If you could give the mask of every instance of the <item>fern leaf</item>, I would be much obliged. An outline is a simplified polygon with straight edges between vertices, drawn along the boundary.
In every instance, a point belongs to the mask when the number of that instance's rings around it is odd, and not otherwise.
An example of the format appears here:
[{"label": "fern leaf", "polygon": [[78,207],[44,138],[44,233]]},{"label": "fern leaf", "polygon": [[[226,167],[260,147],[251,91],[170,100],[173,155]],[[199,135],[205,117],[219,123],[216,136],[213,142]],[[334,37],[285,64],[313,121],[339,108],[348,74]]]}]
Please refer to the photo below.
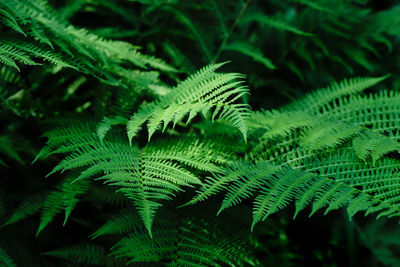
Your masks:
[{"label": "fern leaf", "polygon": [[256,223],[265,219],[269,215],[287,206],[289,202],[296,196],[296,191],[300,189],[312,176],[312,174],[303,174],[297,171],[289,170],[284,170],[276,175],[278,178],[274,177],[266,182],[260,193],[257,197],[254,202],[253,216],[253,220],[251,228],[253,230]]},{"label": "fern leaf", "polygon": [[15,14],[11,14],[10,11],[0,7],[0,19],[3,23],[11,28],[17,32],[21,33],[22,34],[26,37],[27,35],[19,24],[16,18],[16,16]]},{"label": "fern leaf", "polygon": [[246,43],[242,42],[236,42],[225,45],[223,48],[225,50],[230,50],[238,52],[248,56],[252,58],[253,60],[262,64],[267,68],[270,69],[276,69],[276,67],[272,62],[272,61],[264,56],[261,51],[254,47]]},{"label": "fern leaf", "polygon": [[46,44],[52,49],[54,50],[54,47],[52,43],[47,36],[47,35],[44,28],[43,28],[35,22],[33,21],[32,20],[31,31],[32,36],[40,42]]},{"label": "fern leaf", "polygon": [[[149,238],[138,226],[130,226],[135,230],[121,239],[113,246],[111,255],[129,259],[129,263],[144,262],[149,263],[163,260],[169,265],[202,266],[217,266],[221,263],[232,265],[236,264],[243,265],[255,266],[259,263],[246,248],[248,244],[244,235],[239,235],[230,233],[231,229],[223,228],[216,222],[211,219],[207,220],[202,219],[198,222],[191,220],[186,217],[178,220],[173,216],[169,216],[168,224],[159,223],[155,225],[153,238]],[[114,227],[125,228],[122,224],[124,221],[121,216],[121,220],[116,218]],[[197,226],[200,223],[205,230],[201,232]]]},{"label": "fern leaf", "polygon": [[191,200],[183,205],[181,207],[189,205],[192,205],[205,200],[209,198],[209,197],[218,193],[223,190],[227,187],[229,183],[235,181],[240,173],[240,170],[239,170],[228,173],[225,173],[225,175],[220,174],[216,174],[212,177],[207,177],[202,187],[197,191],[197,195]]},{"label": "fern leaf", "polygon": [[[344,193],[345,197],[353,197],[354,191],[353,193],[351,189],[347,188],[346,188],[344,184],[331,182],[326,184],[325,185],[321,190],[316,193],[315,198],[315,199],[312,206],[312,210],[309,216],[311,216],[318,210],[326,205],[330,203],[334,203],[338,201],[337,199],[339,199],[339,201],[342,201],[342,197],[338,197],[336,196],[340,196]],[[348,195],[347,191],[342,192],[341,190],[343,190],[346,189],[350,192],[350,195]],[[326,213],[330,210],[328,209],[327,208]],[[344,199],[347,200],[349,199]]]},{"label": "fern leaf", "polygon": [[299,3],[307,6],[318,11],[329,13],[332,13],[332,10],[329,8],[325,6],[319,4],[314,1],[306,0],[288,0],[291,2]]},{"label": "fern leaf", "polygon": [[97,127],[97,135],[102,143],[104,139],[108,131],[109,132],[110,131],[112,126],[117,125],[122,125],[127,123],[127,119],[124,118],[120,116],[115,116],[117,117],[108,118],[110,117],[104,117]]},{"label": "fern leaf", "polygon": [[287,31],[298,35],[307,36],[313,36],[313,34],[311,33],[306,32],[291,25],[286,21],[280,18],[275,17],[271,17],[261,13],[251,13],[241,18],[241,23],[247,23],[255,21],[261,24],[261,25],[265,25],[282,31]]},{"label": "fern leaf", "polygon": [[331,122],[322,123],[313,127],[308,131],[305,134],[300,142],[301,145],[311,150],[315,150],[323,148],[329,148],[334,147],[341,143],[345,140],[361,132],[361,128],[348,124],[341,122]]},{"label": "fern leaf", "polygon": [[[33,56],[44,59],[44,60],[56,65],[63,67],[74,68],[72,69],[76,69],[78,68],[70,64],[65,61],[58,55],[50,51],[46,51],[38,47],[33,44],[29,44],[20,42],[13,42],[13,46],[21,51],[31,54]],[[33,65],[33,63],[30,63],[29,58],[27,62]]]},{"label": "fern leaf", "polygon": [[76,264],[82,265],[91,264],[89,265],[109,266],[113,266],[113,261],[111,258],[107,257],[107,253],[104,247],[96,245],[85,243],[74,245],[43,253],[42,255],[60,258],[70,261]]},{"label": "fern leaf", "polygon": [[137,134],[140,130],[143,124],[150,118],[153,107],[149,105],[145,105],[136,113],[131,117],[127,124],[127,130],[128,138],[131,144],[131,142],[132,138],[137,135]]},{"label": "fern leaf", "polygon": [[11,216],[2,226],[6,226],[17,222],[26,218],[27,217],[36,213],[41,209],[43,204],[45,200],[45,196],[44,194],[40,194],[38,195],[34,195],[30,197],[29,197],[20,204],[15,210]]},{"label": "fern leaf", "polygon": [[14,68],[19,71],[20,71],[19,67],[18,66],[13,59],[12,59],[7,56],[0,54],[0,63],[10,66]]},{"label": "fern leaf", "polygon": [[123,210],[121,213],[112,217],[103,225],[98,229],[90,236],[94,239],[104,235],[113,234],[119,234],[123,233],[134,232],[140,229],[140,222],[141,218],[136,215],[132,210]]},{"label": "fern leaf", "polygon": [[41,213],[40,223],[36,234],[37,237],[43,229],[52,221],[56,214],[57,214],[62,211],[63,201],[63,193],[60,191],[52,191],[47,197],[44,203],[43,204],[42,215]]},{"label": "fern leaf", "polygon": [[314,92],[309,94],[303,98],[297,101],[292,102],[286,109],[293,110],[304,110],[315,113],[321,108],[333,101],[343,96],[354,94],[361,92],[366,89],[371,87],[389,77],[389,75],[380,77],[362,78],[361,77],[343,80],[338,83],[334,82],[327,87],[323,89],[319,89]]},{"label": "fern leaf", "polygon": [[37,63],[32,60],[29,56],[22,51],[16,47],[5,43],[0,46],[0,52],[3,56],[4,57],[8,57],[13,60],[15,60],[24,64],[29,65],[38,65]]},{"label": "fern leaf", "polygon": [[180,12],[176,10],[171,10],[179,21],[180,22],[188,28],[191,32],[194,38],[197,42],[206,59],[207,62],[211,62],[212,58],[212,55],[209,46],[206,42],[204,38],[204,35],[197,26],[193,24],[193,23],[187,16]]},{"label": "fern leaf", "polygon": [[223,38],[229,36],[229,32],[224,19],[224,16],[221,11],[219,6],[215,0],[210,0],[211,6],[212,11],[214,12],[217,19],[218,19],[218,23],[220,30],[220,32]]},{"label": "fern leaf", "polygon": [[50,192],[43,203],[42,212],[40,220],[40,224],[36,235],[39,235],[42,230],[53,220],[53,218],[63,210],[65,211],[65,219],[63,224],[65,225],[72,211],[79,200],[78,200],[77,196],[87,192],[89,184],[88,181],[79,181],[75,183],[71,183],[75,177],[74,176],[70,176],[59,184],[56,190]]},{"label": "fern leaf", "polygon": [[17,266],[15,262],[9,255],[1,246],[0,249],[0,262],[3,266],[10,267],[15,267]]},{"label": "fern leaf", "polygon": [[375,162],[384,155],[390,152],[394,151],[398,151],[399,147],[399,143],[394,140],[378,134],[371,132],[367,132],[367,133],[359,136],[353,140],[353,145],[356,155],[361,159],[365,161],[368,155],[371,155],[374,166]]},{"label": "fern leaf", "polygon": [[200,112],[204,114],[212,108],[216,108],[213,113],[213,118],[219,118],[230,122],[240,130],[246,140],[247,128],[247,119],[249,115],[247,106],[233,103],[238,98],[247,92],[246,88],[240,85],[236,80],[242,76],[235,73],[218,74],[213,72],[223,64],[217,64],[205,67],[196,73],[190,76],[184,81],[180,83],[169,93],[160,99],[160,101],[152,104],[143,106],[137,113],[133,115],[127,125],[128,137],[130,141],[137,133],[144,122],[148,121],[149,140],[156,130],[160,128],[163,122],[165,129],[170,122],[174,120],[174,124],[183,119],[186,114],[189,114],[189,121]]},{"label": "fern leaf", "polygon": [[[115,134],[111,135],[102,144],[95,133],[95,124],[74,123],[69,127],[55,129],[45,134],[49,139],[47,146],[51,149],[46,155],[67,153],[66,157],[51,171],[49,175],[59,171],[63,171],[82,167],[82,172],[76,176],[73,184],[66,184],[63,191],[68,201],[62,203],[68,217],[69,211],[76,203],[75,195],[84,191],[86,187],[86,180],[92,177],[103,182],[107,185],[111,186],[131,200],[138,211],[149,234],[152,235],[151,227],[157,211],[162,205],[162,201],[171,200],[177,192],[188,186],[202,185],[201,181],[193,170],[211,172],[220,172],[219,164],[230,163],[232,156],[232,149],[219,140],[200,142],[195,135],[173,141],[157,142],[148,145],[141,149],[136,146],[125,143],[121,137]],[[54,215],[61,210],[54,205]],[[220,155],[214,151],[219,151]]]},{"label": "fern leaf", "polygon": [[7,156],[15,160],[21,164],[24,164],[24,162],[19,154],[19,150],[14,143],[14,142],[11,136],[5,135],[1,136],[0,137],[0,151]]},{"label": "fern leaf", "polygon": [[63,204],[65,212],[65,219],[63,223],[64,227],[71,213],[76,205],[79,201],[78,196],[83,194],[87,192],[89,186],[89,182],[86,180],[83,181],[79,181],[74,183],[71,182],[67,183],[63,183],[63,188],[61,189],[63,193]]},{"label": "fern leaf", "polygon": [[[232,173],[237,174],[239,178],[234,178],[234,183],[228,187],[227,192],[220,208],[217,215],[221,213],[225,209],[233,206],[239,204],[242,200],[251,196],[253,192],[260,188],[264,182],[271,178],[271,175],[277,171],[278,167],[266,162],[261,162],[254,167],[246,165],[235,167],[240,171],[232,171]],[[241,169],[244,171],[239,170]]]}]

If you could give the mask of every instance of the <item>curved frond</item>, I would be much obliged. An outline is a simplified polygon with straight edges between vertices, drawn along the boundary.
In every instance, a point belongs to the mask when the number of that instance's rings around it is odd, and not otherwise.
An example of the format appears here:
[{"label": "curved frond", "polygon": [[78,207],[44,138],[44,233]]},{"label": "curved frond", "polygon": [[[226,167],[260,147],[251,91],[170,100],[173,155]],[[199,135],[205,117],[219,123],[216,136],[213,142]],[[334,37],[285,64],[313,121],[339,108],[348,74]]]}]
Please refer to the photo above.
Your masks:
[{"label": "curved frond", "polygon": [[245,140],[247,133],[247,120],[249,110],[246,104],[235,104],[235,101],[247,93],[247,89],[238,79],[242,78],[242,75],[235,73],[215,73],[215,70],[223,65],[224,63],[207,66],[190,76],[184,81],[180,83],[166,95],[161,98],[159,102],[145,105],[136,113],[131,118],[127,125],[128,137],[130,141],[138,132],[146,121],[147,123],[149,141],[155,131],[163,127],[163,131],[172,121],[173,125],[181,121],[184,117],[188,117],[186,125],[199,113],[206,115],[211,112],[213,120],[219,118],[228,121],[241,131]]},{"label": "curved frond", "polygon": [[248,56],[252,58],[255,61],[260,63],[269,69],[276,69],[276,67],[272,62],[272,61],[264,56],[261,51],[254,47],[246,43],[242,42],[235,42],[226,45],[222,48],[225,50],[230,50],[235,51]]},{"label": "curved frond", "polygon": [[[49,150],[45,153],[41,153],[43,157],[55,154],[69,153],[66,157],[57,165],[49,175],[59,171],[82,168],[82,172],[76,176],[72,185],[78,188],[63,187],[62,193],[52,193],[67,195],[69,202],[63,202],[56,196],[59,201],[48,206],[50,211],[46,211],[42,225],[46,224],[64,205],[66,212],[66,219],[77,200],[74,195],[84,191],[78,185],[90,178],[103,181],[106,185],[115,187],[117,192],[123,193],[125,197],[131,200],[137,209],[150,235],[151,233],[151,226],[157,210],[161,207],[163,201],[170,200],[185,187],[190,187],[203,184],[194,170],[205,172],[219,172],[221,164],[225,164],[234,159],[231,146],[217,140],[199,141],[196,136],[175,140],[151,143],[141,149],[134,145],[131,146],[119,136],[114,134],[102,142],[97,138],[95,125],[74,122],[68,127],[55,129],[45,134],[49,139],[48,144]],[[219,151],[220,155],[215,153]]]}]

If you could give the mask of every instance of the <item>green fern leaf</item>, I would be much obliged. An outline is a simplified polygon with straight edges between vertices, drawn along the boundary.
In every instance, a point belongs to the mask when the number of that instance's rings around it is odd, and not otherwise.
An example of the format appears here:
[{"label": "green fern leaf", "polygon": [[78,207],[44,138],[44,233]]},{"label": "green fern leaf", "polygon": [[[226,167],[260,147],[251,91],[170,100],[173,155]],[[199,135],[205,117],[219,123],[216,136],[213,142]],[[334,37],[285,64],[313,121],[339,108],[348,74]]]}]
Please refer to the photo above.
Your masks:
[{"label": "green fern leaf", "polygon": [[382,135],[377,134],[372,132],[368,132],[358,137],[353,140],[353,145],[356,155],[361,159],[365,161],[367,156],[371,155],[373,164],[374,166],[376,161],[384,155],[390,152],[399,150],[399,143],[394,140]]},{"label": "green fern leaf", "polygon": [[307,36],[313,36],[313,34],[311,33],[306,32],[291,25],[286,21],[280,18],[276,17],[271,17],[261,13],[248,13],[250,14],[244,16],[241,20],[241,23],[247,23],[255,21],[261,24],[261,25],[265,25],[282,31],[287,31],[298,35]]},{"label": "green fern leaf", "polygon": [[261,187],[265,181],[268,181],[271,177],[279,168],[269,163],[261,162],[254,167],[246,165],[242,166],[235,167],[235,169],[243,169],[243,172],[232,171],[232,173],[237,173],[240,177],[233,179],[236,181],[231,185],[230,185],[220,208],[217,215],[221,213],[225,209],[233,206],[238,204],[244,199],[250,197],[252,193]]},{"label": "green fern leaf", "polygon": [[[202,183],[194,170],[210,172],[220,172],[220,164],[228,163],[232,160],[233,150],[239,148],[232,148],[226,142],[208,140],[200,142],[195,135],[175,141],[171,140],[149,144],[140,150],[137,146],[126,144],[120,136],[113,134],[101,143],[95,133],[95,125],[75,122],[69,127],[57,128],[45,134],[49,139],[47,146],[51,148],[47,154],[41,153],[44,157],[55,154],[67,153],[67,156],[48,174],[82,167],[82,172],[74,177],[74,183],[64,187],[64,194],[70,201],[63,203],[67,215],[69,214],[68,210],[74,206],[76,194],[80,194],[83,190],[79,184],[92,177],[102,181],[107,185],[115,187],[117,192],[121,192],[127,198],[131,200],[137,209],[150,235],[152,234],[151,227],[157,211],[162,205],[162,201],[170,200],[184,187],[188,186],[201,185]],[[54,210],[51,214],[59,212],[62,206],[53,205]]]},{"label": "green fern leaf", "polygon": [[63,201],[63,193],[60,191],[52,191],[47,197],[44,203],[43,202],[43,207],[40,222],[38,229],[36,233],[37,237],[47,225],[52,221],[56,214],[57,214],[62,211]]},{"label": "green fern leaf", "polygon": [[96,245],[85,243],[74,245],[43,253],[41,254],[47,256],[55,257],[67,260],[80,265],[84,265],[91,264],[89,265],[110,266],[114,266],[115,261],[111,258],[107,257],[107,253],[104,247]]},{"label": "green fern leaf", "polygon": [[254,47],[246,43],[242,42],[236,42],[225,45],[223,48],[225,50],[230,50],[238,52],[248,56],[252,58],[253,60],[262,64],[267,68],[270,69],[276,69],[276,67],[272,62],[272,61],[264,56],[261,51]]},{"label": "green fern leaf", "polygon": [[289,110],[304,110],[315,113],[321,108],[335,100],[343,96],[354,94],[361,92],[366,89],[371,87],[389,77],[389,75],[380,77],[372,78],[363,78],[359,77],[346,80],[346,79],[338,83],[335,82],[323,89],[319,89],[314,92],[309,94],[303,98],[297,101],[292,102],[291,104],[286,107]]},{"label": "green fern leaf", "polygon": [[10,267],[15,267],[17,266],[15,262],[9,255],[1,246],[0,249],[0,262],[3,266]]},{"label": "green fern leaf", "polygon": [[19,24],[17,20],[17,16],[15,14],[11,14],[14,13],[9,11],[11,10],[7,10],[4,8],[0,8],[0,19],[3,23],[11,28],[17,32],[18,32],[22,34],[26,37],[27,35]]},{"label": "green fern leaf", "polygon": [[247,89],[239,84],[242,84],[236,81],[241,75],[235,73],[219,74],[213,72],[218,68],[224,64],[217,64],[205,67],[196,73],[190,76],[184,81],[180,83],[169,93],[153,104],[144,106],[135,114],[131,118],[127,125],[128,137],[130,141],[137,133],[144,122],[148,121],[148,138],[149,140],[156,130],[161,127],[162,122],[164,130],[170,122],[174,120],[174,124],[183,119],[186,114],[189,114],[188,122],[199,113],[206,114],[210,109],[215,108],[211,117],[223,119],[230,122],[241,131],[246,140],[248,110],[247,106],[242,104],[233,104],[237,99],[247,93]]},{"label": "green fern leaf", "polygon": [[59,184],[56,190],[50,192],[43,203],[42,212],[40,220],[40,224],[36,235],[39,235],[44,229],[53,219],[53,218],[63,210],[65,211],[65,219],[63,224],[65,225],[72,211],[79,200],[78,200],[77,196],[85,193],[88,189],[89,185],[89,181],[79,181],[75,183],[72,183],[75,177],[74,176],[70,176]]},{"label": "green fern leaf", "polygon": [[29,197],[20,204],[15,210],[11,216],[2,226],[6,226],[17,222],[27,217],[36,213],[41,209],[43,204],[45,200],[45,194],[40,194],[38,195],[34,195],[30,197]]},{"label": "green fern leaf", "polygon": [[[179,220],[175,219],[171,224],[171,218],[166,225],[161,224],[155,225],[153,238],[151,239],[139,228],[135,228],[134,232],[121,239],[112,249],[111,255],[128,258],[130,263],[140,262],[144,262],[148,263],[163,260],[169,265],[202,266],[218,266],[222,263],[230,265],[244,265],[255,266],[260,263],[252,256],[250,251],[245,249],[248,245],[244,236],[230,233],[228,229],[222,227],[211,219],[197,222],[189,219],[186,216]],[[197,226],[199,222],[206,231],[200,231]],[[122,220],[117,220],[118,223],[122,223]]]}]

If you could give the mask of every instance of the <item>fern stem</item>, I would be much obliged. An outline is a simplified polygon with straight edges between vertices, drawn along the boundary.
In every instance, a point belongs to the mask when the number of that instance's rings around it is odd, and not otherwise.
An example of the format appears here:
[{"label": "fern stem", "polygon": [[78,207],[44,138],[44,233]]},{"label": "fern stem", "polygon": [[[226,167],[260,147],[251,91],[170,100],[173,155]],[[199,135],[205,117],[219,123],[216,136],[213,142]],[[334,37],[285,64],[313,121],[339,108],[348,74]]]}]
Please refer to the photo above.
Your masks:
[{"label": "fern stem", "polygon": [[230,37],[232,32],[240,20],[241,16],[242,17],[252,0],[247,0],[239,12],[238,15],[235,20],[231,27],[229,28],[228,32],[224,37],[219,48],[218,49],[213,59],[212,58],[211,64],[214,64],[219,58],[221,53]]}]

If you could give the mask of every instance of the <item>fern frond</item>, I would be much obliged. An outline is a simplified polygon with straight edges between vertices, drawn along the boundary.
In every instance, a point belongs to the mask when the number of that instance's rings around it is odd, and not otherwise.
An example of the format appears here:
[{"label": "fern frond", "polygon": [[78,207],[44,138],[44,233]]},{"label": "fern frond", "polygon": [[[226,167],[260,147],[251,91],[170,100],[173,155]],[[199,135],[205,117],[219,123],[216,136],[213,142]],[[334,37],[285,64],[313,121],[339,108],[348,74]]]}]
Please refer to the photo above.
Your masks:
[{"label": "fern frond", "polygon": [[127,233],[132,232],[136,232],[141,226],[140,222],[141,218],[136,215],[133,210],[123,210],[120,214],[113,216],[103,225],[98,229],[90,236],[94,239],[104,235],[115,234]]},{"label": "fern frond", "polygon": [[[26,36],[23,40],[14,34],[5,34],[3,42],[8,46],[6,50],[0,48],[0,62],[18,68],[14,61],[30,65],[38,65],[28,57],[36,57],[62,67],[68,67],[93,76],[106,83],[126,87],[130,84],[135,83],[135,79],[126,74],[127,70],[121,66],[129,63],[135,67],[146,69],[152,68],[167,72],[176,72],[177,70],[159,58],[142,54],[137,50],[140,48],[127,42],[106,40],[84,29],[80,29],[67,24],[61,15],[44,2],[19,1],[11,0],[0,2],[1,14],[7,17],[6,22],[13,30],[21,32],[20,27]],[[10,15],[16,21],[10,21]],[[13,11],[11,15],[9,10]]]},{"label": "fern frond", "polygon": [[213,195],[217,194],[223,190],[227,187],[229,183],[235,181],[240,173],[239,171],[235,171],[227,173],[222,172],[221,174],[215,174],[212,176],[208,176],[205,180],[202,187],[197,191],[197,195],[191,200],[183,205],[181,207],[189,205],[192,205],[202,201],[206,200]]},{"label": "fern frond", "polygon": [[[387,214],[393,216],[400,216],[400,210],[397,204],[384,196],[376,193],[387,186],[377,186],[377,191],[368,189],[369,186],[373,186],[375,182],[371,181],[360,189],[355,188],[359,185],[351,182],[347,179],[338,179],[335,175],[336,169],[331,167],[333,163],[322,163],[316,175],[316,169],[304,166],[293,168],[285,166],[279,166],[266,162],[261,162],[256,164],[243,164],[232,167],[216,179],[212,180],[212,186],[208,186],[208,190],[204,190],[188,204],[192,204],[208,198],[213,192],[211,188],[215,191],[227,190],[219,213],[223,210],[239,203],[246,198],[254,197],[253,218],[251,229],[253,230],[255,224],[266,219],[270,215],[288,206],[294,200],[296,208],[294,217],[306,207],[312,205],[310,216],[319,210],[325,207],[325,214],[332,210],[348,205],[349,209],[349,214],[353,215],[362,209],[368,213],[376,212],[379,217]],[[387,183],[394,186],[392,179],[388,179]],[[360,180],[363,174],[368,173],[360,170]],[[311,165],[318,164],[318,161]]]},{"label": "fern frond", "polygon": [[0,249],[0,262],[3,266],[10,267],[15,267],[17,266],[15,262],[9,255],[1,246]]},{"label": "fern frond", "polygon": [[[56,172],[79,168],[83,168],[82,172],[76,176],[73,185],[92,177],[102,181],[108,185],[113,186],[131,200],[137,209],[150,235],[151,233],[151,226],[157,210],[162,206],[161,201],[169,200],[184,187],[202,184],[196,173],[191,169],[208,172],[219,172],[220,164],[225,164],[234,159],[231,147],[223,142],[209,140],[202,142],[198,140],[196,136],[179,139],[152,143],[141,149],[125,142],[117,135],[113,134],[101,143],[95,133],[95,124],[75,123],[69,127],[57,129],[44,134],[49,138],[48,145],[50,149],[47,154],[42,153],[44,157],[54,154],[67,153],[69,154],[57,165],[49,175]],[[82,192],[80,188],[72,189],[67,188],[63,193],[69,196],[71,207],[76,201],[73,195],[68,192]],[[54,204],[52,214],[57,213],[61,207],[61,202],[58,206]],[[65,207],[67,216],[69,210]]]},{"label": "fern frond", "polygon": [[90,264],[88,265],[107,266],[114,266],[116,261],[109,257],[108,258],[106,250],[104,247],[87,243],[83,243],[79,244],[65,247],[55,250],[43,253],[42,255],[60,258],[80,265],[85,265]]},{"label": "fern frond", "polygon": [[368,132],[358,137],[353,140],[353,145],[356,155],[361,159],[365,161],[369,154],[371,155],[374,166],[375,162],[384,155],[390,152],[394,151],[398,151],[400,147],[400,144],[394,140],[385,137],[372,132]]},{"label": "fern frond", "polygon": [[399,102],[400,96],[397,92],[387,91],[382,91],[378,94],[374,94],[363,96],[356,96],[346,99],[340,100],[337,106],[328,108],[323,113],[330,114],[339,120],[369,128],[375,132],[383,133],[395,140],[399,140],[399,134],[397,130],[399,126],[399,121],[395,118],[400,110]]},{"label": "fern frond", "polygon": [[223,50],[230,50],[238,52],[248,56],[252,58],[253,60],[262,64],[267,68],[270,69],[276,69],[276,67],[272,62],[272,61],[264,56],[261,51],[254,47],[244,42],[233,42],[235,43],[226,44],[223,48]]},{"label": "fern frond", "polygon": [[164,130],[172,121],[174,125],[188,115],[188,122],[199,113],[207,114],[213,108],[212,115],[212,119],[220,118],[230,122],[241,131],[246,140],[248,110],[247,106],[243,104],[234,104],[236,100],[248,92],[247,90],[238,79],[243,77],[236,73],[228,73],[220,74],[213,72],[223,64],[208,65],[196,73],[190,76],[184,81],[180,83],[169,93],[160,99],[160,101],[148,105],[144,105],[137,113],[133,115],[127,125],[128,137],[130,141],[137,133],[147,120],[148,124],[149,141],[155,131],[160,128],[162,123]]},{"label": "fern frond", "polygon": [[313,34],[301,30],[296,27],[291,25],[286,21],[280,18],[276,17],[271,17],[266,15],[262,13],[250,13],[246,15],[241,19],[241,23],[244,23],[257,22],[261,25],[271,27],[281,31],[287,31],[295,34],[305,36],[309,36],[307,37],[313,36]]},{"label": "fern frond", "polygon": [[350,138],[360,133],[362,129],[358,127],[338,121],[337,122],[327,121],[329,122],[322,123],[318,125],[313,125],[313,127],[305,133],[300,142],[300,145],[309,149],[310,150],[314,150],[335,147],[340,144],[345,140]]},{"label": "fern frond", "polygon": [[63,208],[65,212],[65,218],[63,224],[64,225],[65,225],[71,213],[76,205],[79,201],[78,196],[83,194],[86,193],[90,185],[88,181],[78,181],[74,183],[73,183],[69,181],[64,183],[63,182],[63,187],[61,189],[63,193]]},{"label": "fern frond", "polygon": [[176,17],[180,23],[181,23],[190,30],[192,34],[194,39],[196,40],[198,45],[203,53],[205,57],[207,62],[211,62],[212,58],[212,51],[210,51],[209,46],[206,42],[204,38],[204,34],[201,31],[186,15],[179,11],[170,9],[171,11]]},{"label": "fern frond", "polygon": [[278,167],[266,162],[262,162],[255,167],[250,165],[251,166],[241,166],[239,167],[245,171],[235,172],[232,173],[238,173],[239,177],[234,179],[235,182],[229,186],[227,192],[223,201],[220,209],[217,214],[217,215],[225,209],[236,205],[252,195],[252,193],[258,189],[260,189],[264,182],[269,180],[273,174],[279,170],[279,167]]},{"label": "fern frond", "polygon": [[16,68],[18,71],[20,69],[16,66],[15,61],[17,61],[27,65],[38,65],[38,64],[34,62],[31,58],[22,51],[15,47],[6,43],[3,43],[0,47],[0,54],[2,57],[2,62],[6,64],[13,67],[17,67]]},{"label": "fern frond", "polygon": [[34,214],[40,211],[45,200],[45,194],[41,194],[37,195],[34,195],[24,200],[15,210],[11,216],[2,226],[6,226],[17,222],[24,219],[29,216]]},{"label": "fern frond", "polygon": [[48,34],[44,28],[43,28],[37,23],[33,21],[32,20],[31,31],[31,35],[37,40],[42,43],[47,44],[50,48],[54,50],[54,47],[52,43],[47,36]]},{"label": "fern frond", "polygon": [[330,8],[315,2],[316,1],[304,0],[289,0],[290,2],[299,3],[307,6],[318,11],[329,13],[332,13],[332,10]]},{"label": "fern frond", "polygon": [[61,58],[61,56],[51,51],[48,51],[44,50],[40,47],[35,45],[35,44],[16,41],[12,41],[12,46],[19,50],[30,54],[35,57],[40,58],[46,61],[58,66],[71,68],[74,69],[78,69],[78,68],[70,64]]},{"label": "fern frond", "polygon": [[[134,232],[123,238],[119,242],[113,246],[111,255],[129,259],[129,263],[142,262],[155,262],[163,260],[170,266],[178,265],[193,266],[220,266],[220,264],[225,264],[242,266],[246,264],[250,266],[255,266],[259,263],[247,249],[245,248],[249,246],[244,235],[238,235],[225,228],[212,220],[206,220],[202,219],[198,222],[188,218],[181,218],[179,221],[176,217],[174,221],[168,220],[168,224],[162,223],[155,225],[153,238],[151,240],[142,229],[135,227]],[[202,224],[203,231],[198,228],[198,223]],[[122,223],[121,219],[115,222]]]},{"label": "fern frond", "polygon": [[[275,111],[269,112],[267,111],[255,113],[250,124],[253,127],[257,129],[265,129],[265,133],[260,138],[261,143],[266,142],[277,137],[281,137],[297,144],[311,151],[336,147],[353,137],[357,138],[365,132],[369,133],[374,142],[390,145],[393,147],[385,152],[386,153],[397,149],[396,142],[392,140],[388,137],[381,134],[375,134],[371,131],[357,125],[347,122],[339,121],[328,113],[323,115],[314,115],[305,111],[283,112],[282,113]],[[353,149],[358,149],[355,145]],[[381,156],[377,155],[377,159]]]},{"label": "fern frond", "polygon": [[315,113],[319,112],[319,109],[323,108],[335,100],[343,96],[355,94],[373,86],[390,76],[388,75],[380,77],[372,77],[362,78],[362,77],[347,79],[343,80],[338,83],[334,82],[327,87],[323,89],[319,89],[307,95],[303,98],[299,100],[293,102],[285,108],[288,110],[304,110],[310,112]]},{"label": "fern frond", "polygon": [[222,38],[227,38],[225,37],[229,36],[229,31],[224,18],[224,14],[222,14],[222,13],[219,6],[215,0],[210,0],[210,3],[211,9],[214,13],[218,21],[218,25],[220,30],[220,34],[222,35]]},{"label": "fern frond", "polygon": [[278,160],[281,164],[286,160],[291,162],[297,158],[296,147],[303,147],[311,151],[337,147],[354,137],[353,148],[362,160],[371,155],[373,163],[389,152],[398,150],[399,133],[397,130],[398,124],[395,118],[400,108],[398,104],[398,94],[382,91],[381,93],[368,96],[352,96],[340,98],[314,111],[309,110],[310,103],[301,110],[303,105],[301,101],[297,111],[267,111],[254,113],[249,123],[253,133],[259,136],[259,143],[250,155],[263,154],[271,160]]},{"label": "fern frond", "polygon": [[24,35],[24,36],[28,36],[26,34],[20,25],[19,26],[18,18],[15,13],[11,10],[6,8],[2,8],[1,6],[0,11],[0,21],[2,21],[4,25],[6,25],[17,32],[18,32]]},{"label": "fern frond", "polygon": [[[24,164],[24,162],[21,157],[19,153],[19,149],[18,148],[11,137],[12,136],[4,135],[2,136],[0,136],[0,152],[8,157],[13,159],[21,164]],[[5,163],[1,165],[7,166]]]},{"label": "fern frond", "polygon": [[7,56],[0,54],[0,63],[1,63],[5,65],[10,66],[14,68],[19,71],[20,71],[19,67],[18,66],[13,59],[12,59],[8,56]]},{"label": "fern frond", "polygon": [[55,216],[63,210],[65,211],[65,215],[64,226],[67,220],[78,201],[77,196],[84,193],[88,190],[89,185],[89,181],[80,181],[73,183],[72,182],[75,178],[74,176],[70,176],[59,184],[56,190],[50,192],[47,196],[43,204],[41,215],[39,228],[38,229],[36,235],[39,235],[42,230],[52,221]]},{"label": "fern frond", "polygon": [[[253,131],[251,135],[257,138],[259,143],[248,156],[257,163],[252,168],[256,168],[266,161],[270,164],[282,167],[279,171],[273,172],[270,178],[263,180],[261,185],[257,184],[260,192],[255,198],[253,224],[263,220],[270,214],[282,209],[293,199],[296,203],[296,214],[307,206],[312,205],[311,215],[325,207],[325,213],[343,206],[348,206],[348,212],[351,216],[361,210],[381,216],[399,216],[398,161],[384,157],[387,153],[399,150],[397,125],[398,109],[398,93],[384,91],[366,97],[346,95],[354,91],[343,90],[339,88],[352,88],[354,81],[348,86],[336,86],[334,90],[329,90],[325,97],[312,98],[312,93],[286,111],[259,112],[254,114],[249,124]],[[241,175],[251,176],[249,173],[251,168],[247,166],[248,170],[242,169],[229,170],[211,180],[211,184],[205,183],[208,188],[216,188],[209,191],[205,190],[191,201],[195,202],[206,199],[213,193],[227,189],[237,194],[247,187],[244,183],[239,187],[231,185],[242,180]],[[356,92],[365,88],[364,83],[374,83],[382,78],[370,78],[359,80],[359,86],[353,87]],[[256,193],[254,189],[245,196],[250,197]],[[253,179],[249,178],[243,179],[252,185]],[[353,147],[349,141],[353,137]],[[367,161],[367,157],[371,157],[372,162]]]},{"label": "fern frond", "polygon": [[265,219],[269,215],[276,212],[281,209],[287,206],[290,201],[300,194],[296,194],[296,192],[302,189],[305,185],[309,184],[313,176],[312,174],[306,174],[294,171],[289,169],[285,169],[278,173],[273,177],[265,182],[259,194],[254,201],[253,218],[251,229],[253,229],[256,223]]},{"label": "fern frond", "polygon": [[112,126],[117,125],[123,125],[127,123],[127,119],[124,118],[120,116],[115,116],[115,117],[108,118],[110,117],[104,117],[97,127],[97,135],[100,140],[100,142],[103,142],[104,139],[106,134],[110,131]]}]

